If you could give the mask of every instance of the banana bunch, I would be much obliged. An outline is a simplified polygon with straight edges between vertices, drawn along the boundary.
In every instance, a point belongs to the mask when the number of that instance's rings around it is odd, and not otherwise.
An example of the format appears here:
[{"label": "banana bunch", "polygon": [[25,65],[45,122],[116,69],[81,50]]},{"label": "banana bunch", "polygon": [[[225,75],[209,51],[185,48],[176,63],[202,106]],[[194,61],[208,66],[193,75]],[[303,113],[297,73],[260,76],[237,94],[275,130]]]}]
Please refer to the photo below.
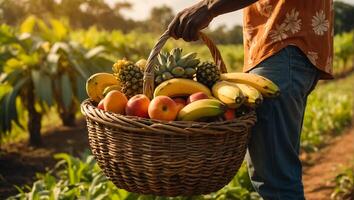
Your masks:
[{"label": "banana bunch", "polygon": [[187,105],[180,110],[178,114],[177,119],[183,121],[194,121],[202,118],[209,117],[213,117],[221,115],[225,112],[227,108],[223,103],[218,100],[214,99],[203,99],[201,100],[195,101]]},{"label": "banana bunch", "polygon": [[245,84],[253,87],[257,90],[265,97],[275,97],[279,95],[280,91],[277,85],[270,80],[262,76],[256,74],[248,73],[223,73],[225,74],[221,74],[220,79],[225,81]]},{"label": "banana bunch", "polygon": [[192,52],[182,56],[182,48],[175,48],[168,52],[164,52],[159,54],[157,58],[157,63],[155,66],[155,84],[157,85],[164,81],[174,78],[186,78],[193,79],[195,75],[197,67],[200,62],[200,60],[196,58],[197,53]]},{"label": "banana bunch", "polygon": [[230,82],[224,81],[220,81],[216,83],[215,83],[212,88],[212,92],[214,96],[215,97],[225,104],[230,108],[237,108],[241,106],[244,101],[244,96],[240,88],[235,84]]},{"label": "banana bunch", "polygon": [[202,92],[209,96],[212,96],[211,92],[208,87],[198,82],[189,79],[181,78],[174,78],[163,82],[155,88],[154,95],[154,97],[159,96],[167,96],[172,97],[183,96],[187,96],[193,94],[193,93]]},{"label": "banana bunch", "polygon": [[244,97],[245,98],[244,103],[246,106],[254,108],[260,105],[263,101],[263,97],[261,93],[258,90],[251,86],[246,84],[236,83],[235,83],[237,87],[241,90]]}]

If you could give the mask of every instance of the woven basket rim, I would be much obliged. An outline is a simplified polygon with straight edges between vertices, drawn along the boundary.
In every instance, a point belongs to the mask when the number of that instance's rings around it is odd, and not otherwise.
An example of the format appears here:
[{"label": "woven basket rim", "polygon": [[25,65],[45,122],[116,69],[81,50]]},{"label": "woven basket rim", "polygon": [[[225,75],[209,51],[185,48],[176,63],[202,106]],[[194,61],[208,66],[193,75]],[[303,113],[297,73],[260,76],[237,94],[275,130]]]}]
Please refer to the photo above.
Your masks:
[{"label": "woven basket rim", "polygon": [[[256,122],[256,114],[254,110],[244,115],[231,120],[208,122],[184,121],[167,121],[151,119],[134,116],[128,116],[114,113],[107,111],[102,110],[97,108],[93,103],[94,103],[91,99],[87,99],[82,102],[81,107],[81,111],[84,116],[92,120],[109,127],[114,128],[122,128],[121,124],[128,123],[134,123],[139,124],[142,128],[146,128],[146,132],[157,131],[162,128],[164,128],[171,131],[171,133],[180,134],[189,134],[191,131],[182,131],[185,130],[199,129],[203,128],[204,129],[212,127],[214,128],[220,126],[228,126],[233,125],[233,127],[239,126],[248,129],[253,126]],[[200,134],[223,134],[223,132],[202,130],[204,131]]]}]

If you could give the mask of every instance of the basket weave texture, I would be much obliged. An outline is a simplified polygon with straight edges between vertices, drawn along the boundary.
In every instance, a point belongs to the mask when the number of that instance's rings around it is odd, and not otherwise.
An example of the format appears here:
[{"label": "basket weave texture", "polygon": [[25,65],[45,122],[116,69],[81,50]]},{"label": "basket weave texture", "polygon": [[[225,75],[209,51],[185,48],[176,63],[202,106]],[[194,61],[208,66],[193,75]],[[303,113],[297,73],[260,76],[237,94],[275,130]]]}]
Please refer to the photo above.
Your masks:
[{"label": "basket weave texture", "polygon": [[[162,121],[116,114],[98,109],[95,103],[88,99],[81,104],[81,111],[86,116],[90,148],[104,174],[119,188],[132,192],[143,194],[150,194],[162,196],[188,196],[206,194],[217,191],[230,182],[242,163],[245,155],[250,134],[250,128],[256,123],[256,115],[254,111],[243,116],[229,121],[211,122]],[[151,61],[161,49],[168,37],[167,31],[161,37],[150,54],[144,78],[144,94],[151,97],[153,87],[152,67]],[[214,44],[206,44],[212,42],[202,33],[201,38],[209,48],[215,61],[223,73],[226,69],[219,52]]]}]

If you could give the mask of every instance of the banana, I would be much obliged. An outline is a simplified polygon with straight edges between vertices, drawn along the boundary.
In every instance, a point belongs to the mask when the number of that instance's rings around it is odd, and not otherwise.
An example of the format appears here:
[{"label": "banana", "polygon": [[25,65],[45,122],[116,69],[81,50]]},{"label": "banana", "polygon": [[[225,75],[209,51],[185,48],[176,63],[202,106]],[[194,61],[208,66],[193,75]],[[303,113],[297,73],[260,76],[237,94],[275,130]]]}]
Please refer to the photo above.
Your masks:
[{"label": "banana", "polygon": [[245,84],[237,83],[235,84],[239,87],[243,94],[245,98],[245,100],[244,104],[248,106],[253,108],[259,105],[263,102],[263,98],[260,92],[253,87],[249,85]]},{"label": "banana", "polygon": [[197,120],[201,118],[208,117],[212,117],[222,115],[225,111],[227,106],[218,100],[212,99],[202,99],[193,102],[187,105],[179,111],[177,118],[178,120],[185,121],[192,121]]},{"label": "banana", "polygon": [[170,79],[163,82],[157,86],[154,92],[154,97],[163,95],[166,96],[172,97],[181,96],[185,96],[198,92],[202,92],[209,96],[211,96],[211,91],[207,87],[200,83],[189,79],[179,78],[172,78],[174,79]]},{"label": "banana", "polygon": [[264,97],[275,97],[279,95],[280,91],[277,85],[270,80],[262,76],[256,74],[248,73],[225,73],[220,76],[221,80],[225,80],[227,81],[239,83],[243,83],[251,86],[258,90]]},{"label": "banana", "polygon": [[102,99],[103,99],[103,92],[107,86],[115,85],[119,85],[119,83],[117,79],[111,74],[107,73],[98,73],[94,74],[87,80],[86,85],[86,91],[88,95],[93,101],[98,102]]},{"label": "banana", "polygon": [[120,91],[121,90],[121,86],[119,85],[109,85],[111,86],[107,86],[104,90],[103,92],[103,96],[106,96],[108,92],[109,93],[111,91],[116,90]]},{"label": "banana", "polygon": [[145,59],[142,59],[138,60],[135,64],[140,68],[143,70],[145,70],[145,68],[147,64],[147,60]]},{"label": "banana", "polygon": [[244,97],[241,90],[240,89],[236,84],[230,82],[224,81],[220,81],[216,83],[215,83],[212,88],[212,92],[214,96],[229,107],[232,108],[237,108],[243,103],[244,99]]}]

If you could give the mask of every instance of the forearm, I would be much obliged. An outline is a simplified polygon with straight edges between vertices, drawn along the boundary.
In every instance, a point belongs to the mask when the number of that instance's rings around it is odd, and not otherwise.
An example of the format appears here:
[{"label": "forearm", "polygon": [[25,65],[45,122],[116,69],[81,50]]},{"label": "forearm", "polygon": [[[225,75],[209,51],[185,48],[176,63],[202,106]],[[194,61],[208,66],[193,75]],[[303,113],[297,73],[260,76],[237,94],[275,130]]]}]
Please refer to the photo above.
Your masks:
[{"label": "forearm", "polygon": [[258,0],[205,0],[207,3],[208,8],[213,16],[215,17],[219,15],[235,11],[243,8],[248,6],[257,1]]}]

